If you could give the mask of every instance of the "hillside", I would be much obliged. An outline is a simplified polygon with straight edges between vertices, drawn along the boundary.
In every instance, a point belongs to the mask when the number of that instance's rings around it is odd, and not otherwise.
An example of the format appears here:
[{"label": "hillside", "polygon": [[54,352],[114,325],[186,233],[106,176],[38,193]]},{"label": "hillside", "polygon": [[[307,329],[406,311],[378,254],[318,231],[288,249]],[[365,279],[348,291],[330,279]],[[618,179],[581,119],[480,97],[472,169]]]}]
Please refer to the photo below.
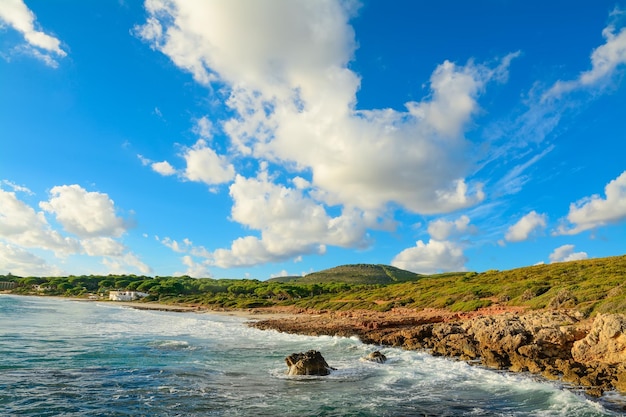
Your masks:
[{"label": "hillside", "polygon": [[[505,271],[490,270],[482,273],[470,272],[423,276],[415,281],[384,286],[379,288],[357,288],[342,292],[337,298],[326,300],[322,307],[328,309],[348,309],[352,308],[383,309],[402,307],[421,309],[426,308],[444,308],[454,311],[470,311],[494,305],[511,306],[524,306],[532,309],[553,308],[574,308],[586,314],[601,312],[626,312],[626,256],[617,256],[526,267]],[[301,305],[307,305],[306,300],[295,303]]]},{"label": "hillside", "polygon": [[421,275],[387,265],[355,264],[351,265],[344,265],[309,274],[294,280],[290,280],[291,283],[311,284],[330,283],[363,284],[382,284],[382,285],[400,282],[414,281],[420,279]]},{"label": "hillside", "polygon": [[418,310],[428,308],[444,308],[451,311],[473,311],[482,307],[496,306],[523,307],[531,309],[574,308],[587,315],[598,313],[626,313],[626,255],[592,259],[526,267],[505,271],[461,272],[432,275],[420,275],[389,266],[360,264],[340,266],[300,277],[282,277],[274,280],[262,281],[250,279],[197,279],[186,276],[178,277],[153,277],[126,275],[50,277],[32,277],[0,276],[0,280],[12,293],[27,294],[95,297],[107,298],[109,290],[120,289],[141,291],[150,294],[144,301],[157,301],[165,303],[204,305],[213,308],[241,308],[283,306],[292,306],[322,310],[338,310],[361,309],[385,311],[398,306]]}]

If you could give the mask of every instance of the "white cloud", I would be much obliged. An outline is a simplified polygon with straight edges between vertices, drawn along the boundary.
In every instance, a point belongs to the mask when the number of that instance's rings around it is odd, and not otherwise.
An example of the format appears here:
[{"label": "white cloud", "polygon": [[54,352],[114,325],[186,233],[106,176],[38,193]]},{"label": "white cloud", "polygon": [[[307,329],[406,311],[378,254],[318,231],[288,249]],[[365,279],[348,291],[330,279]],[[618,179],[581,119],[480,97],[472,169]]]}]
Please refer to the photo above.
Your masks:
[{"label": "white cloud", "polygon": [[469,234],[474,234],[477,230],[475,226],[470,224],[470,219],[467,215],[463,215],[454,221],[447,221],[443,219],[439,219],[431,222],[428,225],[428,232],[433,239],[441,241],[445,240],[454,235]]},{"label": "white cloud", "polygon": [[226,157],[218,155],[214,150],[209,147],[204,139],[199,139],[193,147],[185,149],[183,156],[186,161],[187,165],[184,175],[188,180],[206,183],[209,185],[215,185],[231,181],[234,178],[235,172],[233,165],[229,163]]},{"label": "white cloud", "polygon": [[157,236],[157,240],[165,246],[169,248],[175,252],[180,253],[187,252],[192,246],[192,242],[188,239],[183,240],[182,244],[177,241],[167,237],[160,239]]},{"label": "white cloud", "polygon": [[46,260],[31,253],[19,247],[4,243],[0,241],[0,273],[6,274],[10,272],[14,275],[21,276],[58,276],[65,275],[63,271],[57,267],[49,264]]},{"label": "white cloud", "polygon": [[117,257],[122,256],[126,248],[119,242],[109,237],[94,237],[81,240],[81,244],[85,252],[90,256],[110,256]]},{"label": "white cloud", "polygon": [[[285,259],[307,253],[322,253],[327,245],[351,246],[362,239],[372,220],[396,205],[415,213],[430,214],[447,213],[476,205],[486,198],[483,185],[472,177],[480,156],[468,157],[471,144],[464,136],[480,110],[479,101],[489,83],[507,81],[509,63],[520,54],[516,51],[493,63],[454,63],[446,60],[435,68],[429,80],[426,97],[405,104],[405,111],[389,109],[359,109],[355,100],[362,80],[348,67],[357,46],[349,20],[355,12],[354,3],[326,0],[312,2],[304,0],[255,2],[190,2],[182,0],[147,0],[145,6],[148,15],[145,25],[135,27],[135,34],[171,59],[175,65],[191,74],[198,83],[225,91],[229,96],[225,103],[233,117],[205,126],[198,120],[194,131],[202,138],[182,155],[188,164],[183,177],[211,185],[233,182],[229,190],[234,202],[231,219],[259,233],[235,239],[230,247],[211,251],[214,264],[221,267],[247,265]],[[538,143],[554,130],[568,105],[557,99],[556,84],[550,90],[530,91],[530,108],[509,126],[502,136],[511,139],[482,161],[486,165],[513,148],[523,148],[531,142]],[[622,63],[624,31],[609,25],[603,32],[606,42],[591,54],[592,69],[575,80],[576,87],[596,85],[609,78]],[[234,160],[249,157],[286,167],[294,176],[292,189],[278,184],[278,179],[246,178],[235,173]],[[529,179],[528,169],[553,149],[549,147],[514,167],[494,188],[503,193],[516,193]],[[506,236],[509,241],[523,240],[546,223],[537,213],[511,227]],[[311,210],[298,236],[293,231],[294,222],[288,217],[281,219],[266,207],[279,212],[290,209]],[[219,128],[231,139],[222,156],[206,143]],[[433,223],[433,247],[449,238],[451,225]],[[326,207],[340,208],[343,214],[333,220],[327,214]],[[337,222],[350,226],[328,227]],[[554,100],[541,100],[550,95]]]},{"label": "white cloud", "polygon": [[21,192],[25,193],[29,195],[33,195],[34,193],[29,189],[27,187],[18,185],[10,181],[6,180],[1,180],[0,185],[8,186],[16,192]]},{"label": "white cloud", "polygon": [[127,229],[127,225],[123,218],[117,217],[113,201],[105,194],[97,192],[89,192],[77,185],[54,186],[50,191],[51,199],[47,202],[43,202],[39,204],[42,209],[55,215],[57,220],[65,230],[82,238],[102,236],[120,237]]},{"label": "white cloud", "polygon": [[626,170],[624,172],[605,186],[605,192],[606,198],[596,195],[584,198],[575,203],[570,204],[567,220],[572,226],[568,228],[566,225],[561,225],[555,234],[559,234],[574,235],[586,230],[592,229],[612,223],[617,223],[626,219]]},{"label": "white cloud", "polygon": [[80,251],[80,243],[75,239],[63,236],[59,233],[51,228],[46,219],[43,212],[37,212],[31,207],[17,198],[14,192],[8,192],[0,189],[0,238],[17,245],[29,248],[40,248],[53,251],[60,256],[66,256]]},{"label": "white cloud", "polygon": [[159,173],[160,175],[167,176],[177,174],[177,170],[167,161],[155,162],[148,158],[147,158],[140,154],[138,154],[137,157],[141,162],[143,166],[149,166],[155,172]]},{"label": "white cloud", "polygon": [[212,122],[205,115],[196,121],[196,124],[193,130],[197,135],[204,139],[211,139],[213,135],[214,128]]},{"label": "white cloud", "polygon": [[361,211],[344,209],[340,216],[329,217],[324,206],[305,196],[301,190],[272,183],[266,172],[261,172],[257,178],[246,178],[238,175],[229,190],[234,202],[231,213],[232,219],[251,229],[260,231],[261,237],[247,236],[234,240],[230,249],[218,249],[210,254],[214,264],[219,267],[246,266],[295,258],[299,255],[313,253],[324,253],[327,245],[346,247],[366,248],[370,243],[366,231],[367,226],[373,226],[374,220],[368,219]]},{"label": "white cloud", "polygon": [[427,244],[419,239],[414,247],[408,248],[396,255],[391,264],[396,267],[422,274],[431,274],[440,272],[457,271],[464,271],[467,260],[461,247],[453,242],[447,241],[440,241],[432,239]]},{"label": "white cloud", "polygon": [[278,273],[270,274],[270,278],[285,277],[290,276],[290,274],[286,271],[288,270],[283,269]]},{"label": "white cloud", "polygon": [[208,268],[207,261],[203,262],[198,262],[194,261],[192,257],[188,255],[182,257],[182,262],[187,268],[184,273],[177,273],[174,275],[187,275],[191,277],[198,278],[208,278],[213,277]]},{"label": "white cloud", "polygon": [[36,29],[35,24],[36,18],[34,14],[26,5],[22,0],[4,0],[0,2],[0,21],[3,21],[14,29],[23,34],[28,46],[19,48],[21,50],[43,61],[48,65],[54,67],[58,65],[57,61],[52,57],[52,54],[61,57],[67,56],[65,51],[61,49],[61,43],[59,39]]},{"label": "white cloud", "polygon": [[[136,28],[136,33],[155,48],[170,57],[177,66],[192,73],[196,81],[205,84],[218,81],[229,87],[230,95],[227,104],[237,116],[223,123],[223,129],[230,136],[233,154],[249,155],[312,173],[312,183],[323,203],[379,212],[393,201],[414,212],[427,213],[447,212],[476,204],[485,198],[480,185],[465,179],[473,163],[464,157],[468,143],[462,135],[479,108],[476,100],[488,82],[505,80],[509,62],[516,54],[509,55],[493,68],[471,62],[463,66],[447,61],[436,68],[430,80],[430,95],[421,101],[408,103],[404,112],[387,109],[355,111],[356,93],[360,85],[360,78],[347,67],[356,47],[353,28],[347,23],[353,12],[345,1],[303,1],[250,3],[228,2],[208,3],[152,0],[145,3],[149,15],[146,25]],[[216,176],[189,172],[189,176],[201,180]],[[218,176],[223,183],[232,179],[230,175]],[[211,160],[217,159],[215,153],[209,149]]]},{"label": "white cloud", "polygon": [[[13,273],[38,276],[61,275],[62,271],[42,258],[26,249],[53,251],[55,257],[65,260],[69,255],[95,257],[102,257],[102,263],[111,269],[106,273],[127,273],[130,268],[145,274],[150,272],[151,268],[140,260],[138,256],[131,252],[120,242],[114,239],[125,232],[125,221],[115,216],[114,204],[106,194],[87,192],[78,185],[53,187],[50,200],[38,203],[44,211],[37,212],[30,206],[17,198],[14,192],[8,192],[0,189],[0,253],[0,270],[9,270]],[[80,239],[64,236],[50,225],[46,218],[46,211],[56,216],[57,220],[68,232],[76,234]],[[29,189],[23,187],[12,187],[24,191]],[[2,184],[13,184],[6,181]]]},{"label": "white cloud", "polygon": [[151,168],[156,172],[164,176],[168,176],[176,174],[177,171],[175,169],[170,163],[166,161],[161,161],[163,162],[155,162],[151,164]]},{"label": "white cloud", "polygon": [[137,255],[131,252],[125,252],[122,256],[114,257],[104,257],[101,262],[108,268],[108,272],[112,274],[124,274],[129,272],[129,268],[133,268],[142,274],[146,275],[152,273],[152,268],[141,261]]},{"label": "white cloud", "polygon": [[530,175],[525,173],[528,169],[534,165],[554,149],[554,145],[551,145],[539,153],[534,155],[526,161],[515,166],[511,169],[501,178],[497,182],[494,187],[498,194],[505,195],[514,194],[522,190],[523,186],[531,179]]},{"label": "white cloud", "polygon": [[509,228],[505,236],[505,239],[510,242],[518,242],[527,240],[535,231],[545,229],[547,216],[544,214],[539,214],[534,210],[521,218],[518,222],[511,226]]},{"label": "white cloud", "polygon": [[618,10],[610,14],[615,21],[602,30],[606,42],[593,50],[590,61],[591,69],[580,73],[578,77],[572,80],[560,80],[547,87],[540,81],[536,82],[524,98],[529,108],[513,121],[496,123],[488,128],[488,134],[495,143],[490,148],[490,152],[482,162],[484,168],[491,164],[502,165],[504,159],[511,155],[516,160],[520,158],[520,151],[532,155],[527,161],[515,166],[497,182],[494,188],[496,194],[512,194],[520,191],[524,184],[530,180],[530,175],[525,172],[555,147],[550,145],[535,155],[528,151],[538,145],[555,131],[563,118],[577,111],[582,102],[572,99],[572,94],[580,92],[587,93],[584,100],[589,101],[596,97],[598,92],[602,92],[619,71],[626,63],[626,27],[619,27],[618,20],[623,12]]},{"label": "white cloud", "polygon": [[558,81],[544,94],[543,99],[545,100],[557,98],[564,94],[581,88],[598,87],[603,87],[606,83],[615,73],[618,68],[626,63],[626,27],[619,29],[612,23],[602,30],[602,34],[606,41],[605,43],[594,50],[591,55],[591,69],[581,73],[577,79],[568,81]]},{"label": "white cloud", "polygon": [[583,252],[574,252],[574,245],[566,244],[555,249],[549,256],[550,263],[564,262],[587,259],[588,257],[587,253]]}]

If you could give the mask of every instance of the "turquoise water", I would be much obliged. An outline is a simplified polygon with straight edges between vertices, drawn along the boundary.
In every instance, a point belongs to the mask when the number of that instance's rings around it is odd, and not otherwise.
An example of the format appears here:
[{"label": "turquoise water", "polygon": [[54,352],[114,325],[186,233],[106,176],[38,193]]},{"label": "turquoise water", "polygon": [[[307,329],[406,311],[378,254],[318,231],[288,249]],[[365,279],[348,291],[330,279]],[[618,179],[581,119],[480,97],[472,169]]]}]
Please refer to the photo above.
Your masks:
[{"label": "turquoise water", "polygon": [[[0,295],[0,415],[5,416],[463,416],[594,416],[617,415],[620,398],[614,396],[611,401],[593,401],[553,383],[534,380],[528,376],[497,372],[421,353],[389,348],[382,349],[389,362],[376,365],[359,359],[375,349],[352,338],[316,337],[289,335],[249,328],[242,319],[223,315],[145,311],[123,308],[110,303],[76,302],[59,299]],[[310,349],[320,350],[329,364],[338,369],[327,377],[287,377],[284,359],[288,354]]]}]

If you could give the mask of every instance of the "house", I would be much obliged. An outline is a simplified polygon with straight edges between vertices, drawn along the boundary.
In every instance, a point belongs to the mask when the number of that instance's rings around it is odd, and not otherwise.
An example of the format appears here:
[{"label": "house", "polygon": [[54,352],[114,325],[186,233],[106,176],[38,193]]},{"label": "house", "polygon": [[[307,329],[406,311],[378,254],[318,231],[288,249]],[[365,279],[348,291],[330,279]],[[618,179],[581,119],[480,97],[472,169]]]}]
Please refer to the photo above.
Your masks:
[{"label": "house", "polygon": [[137,291],[110,291],[109,296],[110,301],[133,301],[142,298],[147,297],[149,294]]},{"label": "house", "polygon": [[14,289],[17,285],[17,283],[10,281],[0,281],[0,290],[9,290]]}]

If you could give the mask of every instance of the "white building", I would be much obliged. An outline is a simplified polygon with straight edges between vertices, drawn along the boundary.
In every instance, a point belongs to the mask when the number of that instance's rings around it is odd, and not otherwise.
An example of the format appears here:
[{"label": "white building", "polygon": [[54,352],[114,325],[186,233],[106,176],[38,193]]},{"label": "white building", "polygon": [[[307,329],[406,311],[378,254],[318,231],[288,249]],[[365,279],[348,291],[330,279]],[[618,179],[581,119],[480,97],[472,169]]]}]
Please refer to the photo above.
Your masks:
[{"label": "white building", "polygon": [[131,301],[146,297],[150,294],[137,291],[110,291],[109,295],[109,299],[113,301]]}]

